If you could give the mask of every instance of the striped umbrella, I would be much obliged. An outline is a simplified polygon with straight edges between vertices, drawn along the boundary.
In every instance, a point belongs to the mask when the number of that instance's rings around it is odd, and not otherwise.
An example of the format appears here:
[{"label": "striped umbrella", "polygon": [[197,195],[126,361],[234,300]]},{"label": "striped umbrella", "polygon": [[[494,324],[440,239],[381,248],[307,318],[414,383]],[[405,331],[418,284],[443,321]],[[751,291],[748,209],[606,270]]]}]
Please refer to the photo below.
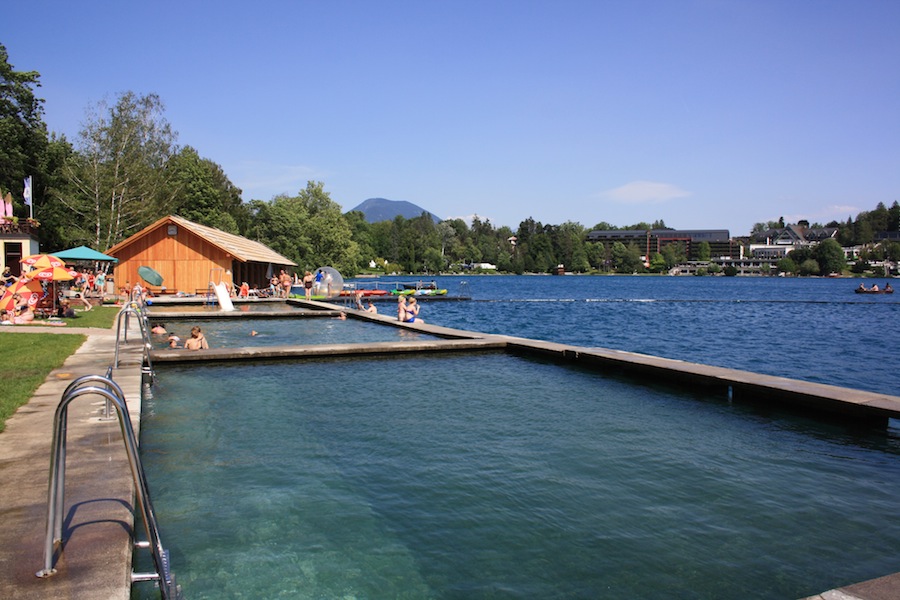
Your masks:
[{"label": "striped umbrella", "polygon": [[77,277],[78,273],[73,269],[57,266],[47,266],[36,268],[26,274],[26,278],[42,281],[68,281]]},{"label": "striped umbrella", "polygon": [[21,259],[20,263],[34,269],[40,269],[48,267],[64,267],[65,265],[64,261],[52,255],[46,254],[36,254]]},{"label": "striped umbrella", "polygon": [[[36,305],[40,298],[43,290],[40,281],[31,279],[21,279],[8,287],[0,300],[0,310],[13,310],[17,304],[26,303],[33,307]],[[17,303],[14,299],[14,294],[19,294],[21,298]]]}]

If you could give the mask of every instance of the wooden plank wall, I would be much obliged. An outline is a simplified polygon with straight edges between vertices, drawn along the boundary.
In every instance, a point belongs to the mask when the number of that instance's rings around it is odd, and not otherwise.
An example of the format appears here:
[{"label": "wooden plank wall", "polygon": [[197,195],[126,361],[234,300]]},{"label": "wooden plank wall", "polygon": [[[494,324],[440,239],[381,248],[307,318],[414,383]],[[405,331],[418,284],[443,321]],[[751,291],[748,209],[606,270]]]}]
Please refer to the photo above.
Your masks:
[{"label": "wooden plank wall", "polygon": [[157,228],[121,250],[116,256],[120,261],[115,269],[115,279],[117,288],[121,288],[127,284],[133,285],[141,280],[137,272],[138,266],[148,266],[159,272],[164,278],[163,284],[169,292],[179,291],[191,293],[208,287],[212,269],[221,269],[213,273],[214,279],[228,281],[225,271],[232,269],[233,258],[202,238],[179,226],[177,234],[172,236],[167,234],[167,223],[163,223]]}]

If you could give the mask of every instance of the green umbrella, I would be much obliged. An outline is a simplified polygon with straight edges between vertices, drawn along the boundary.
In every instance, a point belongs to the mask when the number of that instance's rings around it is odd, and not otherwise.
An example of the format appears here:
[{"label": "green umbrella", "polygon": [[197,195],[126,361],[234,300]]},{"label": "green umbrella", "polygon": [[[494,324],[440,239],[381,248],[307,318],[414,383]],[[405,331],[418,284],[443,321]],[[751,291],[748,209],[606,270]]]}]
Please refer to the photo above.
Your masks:
[{"label": "green umbrella", "polygon": [[157,286],[161,286],[163,282],[163,278],[162,275],[150,267],[146,266],[140,266],[137,271],[140,277],[146,282],[151,285]]}]

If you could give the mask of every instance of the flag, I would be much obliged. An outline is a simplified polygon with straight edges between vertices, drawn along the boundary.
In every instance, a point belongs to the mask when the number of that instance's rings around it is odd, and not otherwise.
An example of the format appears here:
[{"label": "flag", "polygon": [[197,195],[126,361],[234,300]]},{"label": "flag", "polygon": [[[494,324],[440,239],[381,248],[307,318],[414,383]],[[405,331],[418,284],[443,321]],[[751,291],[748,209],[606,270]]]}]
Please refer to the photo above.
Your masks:
[{"label": "flag", "polygon": [[23,194],[25,201],[24,200],[25,205],[30,206],[32,205],[32,178],[33,177],[29,176],[24,179],[24,190]]},{"label": "flag", "polygon": [[13,217],[12,195],[8,192],[3,202],[3,208],[4,216]]}]

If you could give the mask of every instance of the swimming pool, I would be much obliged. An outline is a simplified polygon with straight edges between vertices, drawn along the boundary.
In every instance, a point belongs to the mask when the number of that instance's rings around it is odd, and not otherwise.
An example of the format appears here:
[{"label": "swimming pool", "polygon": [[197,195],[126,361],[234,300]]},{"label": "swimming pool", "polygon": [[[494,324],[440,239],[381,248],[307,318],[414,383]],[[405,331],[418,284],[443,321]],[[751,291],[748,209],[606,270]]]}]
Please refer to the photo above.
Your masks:
[{"label": "swimming pool", "polygon": [[190,598],[396,598],[799,597],[895,571],[895,550],[900,544],[900,474],[897,431],[861,431],[663,387],[645,386],[586,370],[498,353],[163,367],[144,409],[141,449],[162,530],[180,583]]},{"label": "swimming pool", "polygon": [[397,328],[350,318],[343,320],[332,317],[319,316],[310,318],[222,319],[208,319],[182,320],[163,322],[168,333],[164,335],[150,335],[154,349],[165,349],[169,335],[176,334],[183,341],[190,337],[190,330],[195,324],[200,326],[211,348],[224,348],[292,345],[311,345],[345,343],[363,343],[436,339],[435,336],[408,329]]}]

